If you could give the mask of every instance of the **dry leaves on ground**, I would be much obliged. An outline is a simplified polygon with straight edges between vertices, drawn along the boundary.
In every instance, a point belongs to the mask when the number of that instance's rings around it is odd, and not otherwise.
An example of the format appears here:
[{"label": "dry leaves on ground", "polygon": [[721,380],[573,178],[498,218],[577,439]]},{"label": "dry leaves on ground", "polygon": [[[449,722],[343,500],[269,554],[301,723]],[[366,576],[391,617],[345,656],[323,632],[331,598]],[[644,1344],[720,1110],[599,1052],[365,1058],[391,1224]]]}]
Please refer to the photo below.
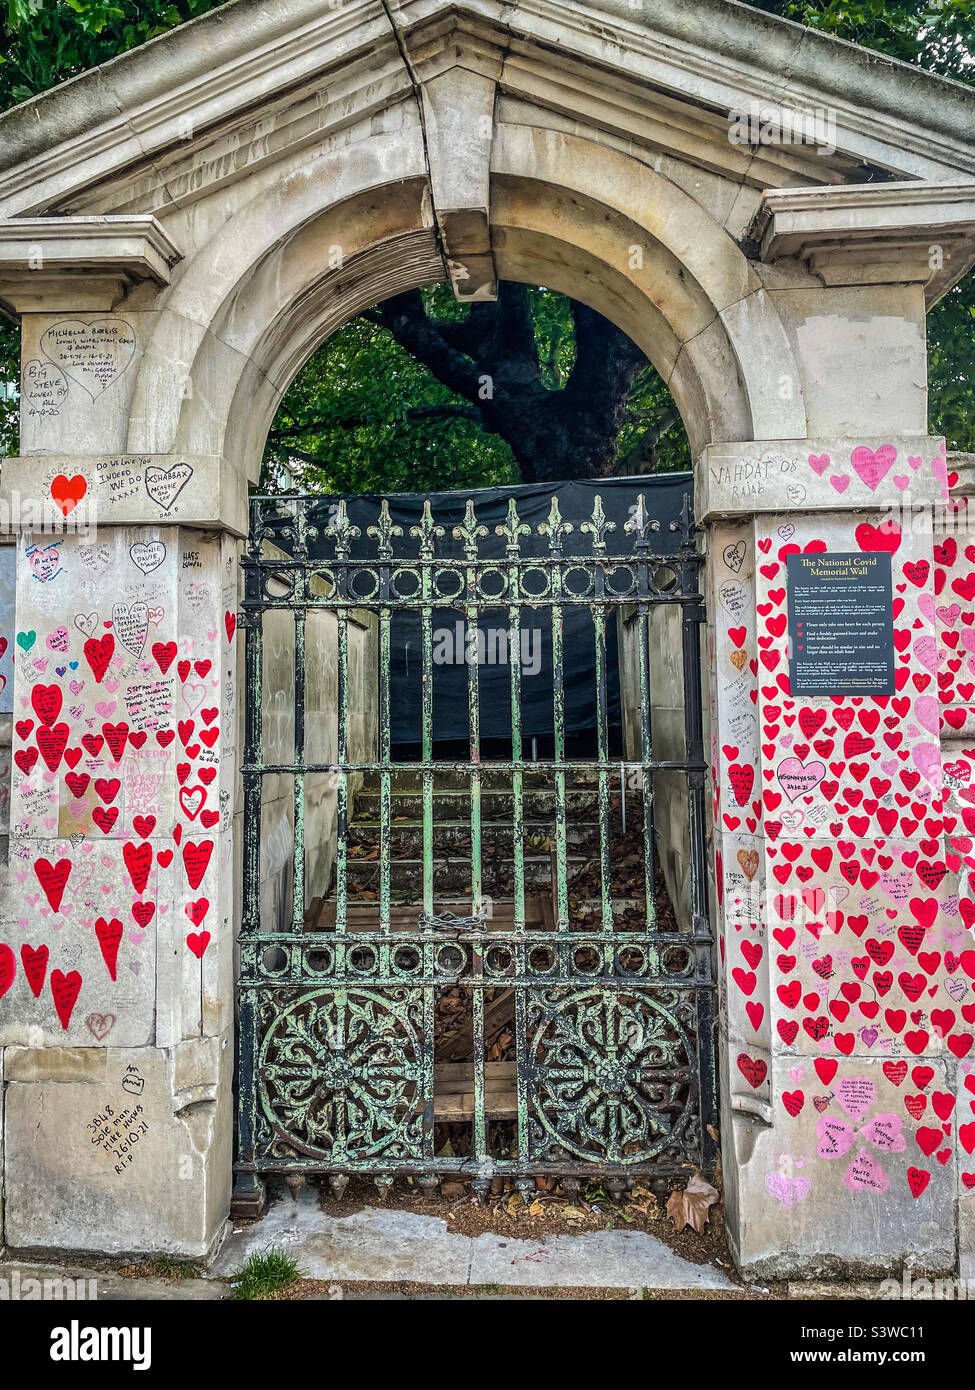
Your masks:
[{"label": "dry leaves on ground", "polygon": [[683,1191],[674,1191],[668,1200],[666,1206],[667,1213],[674,1222],[678,1233],[688,1224],[700,1235],[709,1218],[709,1208],[719,1200],[719,1192],[699,1174],[693,1174]]}]

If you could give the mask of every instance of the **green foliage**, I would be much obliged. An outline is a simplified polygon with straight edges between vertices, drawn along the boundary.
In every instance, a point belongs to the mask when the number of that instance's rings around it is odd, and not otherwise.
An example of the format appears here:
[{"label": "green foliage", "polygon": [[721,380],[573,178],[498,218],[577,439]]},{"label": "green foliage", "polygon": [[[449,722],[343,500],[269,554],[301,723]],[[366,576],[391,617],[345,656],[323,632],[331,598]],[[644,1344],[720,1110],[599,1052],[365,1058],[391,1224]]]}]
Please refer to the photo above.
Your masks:
[{"label": "green foliage", "polygon": [[20,328],[0,320],[0,458],[16,454],[19,446],[19,404],[15,397],[8,398],[4,393],[5,385],[20,382]]},{"label": "green foliage", "polygon": [[[274,488],[296,485],[313,491],[334,492],[405,491],[500,484],[518,480],[509,446],[496,436],[485,433],[476,421],[474,410],[442,384],[382,328],[362,318],[354,318],[330,337],[313,355],[284,396],[269,435],[262,486]],[[442,315],[445,305],[437,303],[437,312]],[[448,310],[456,307],[450,295]]]},{"label": "green foliage", "polygon": [[889,0],[749,0],[754,7],[953,78],[968,82],[972,80],[972,55],[975,50],[975,0]]},{"label": "green foliage", "polygon": [[7,0],[4,41],[0,55],[0,109],[5,109],[144,42],[217,6],[214,0]]},{"label": "green foliage", "polygon": [[289,1288],[304,1276],[304,1272],[293,1257],[285,1252],[268,1246],[264,1250],[253,1253],[235,1274],[232,1281],[233,1299],[241,1301],[269,1299]]},{"label": "green foliage", "polygon": [[[389,332],[362,317],[351,320],[312,355],[285,395],[269,435],[262,485],[271,488],[295,486],[325,492],[403,491],[500,485],[520,480],[517,465],[506,442],[481,428],[474,409],[394,341]],[[672,421],[657,447],[656,470],[686,469],[690,464],[686,435],[668,389],[649,363],[636,379],[628,404],[630,419],[618,437],[618,458],[630,460],[625,471],[642,471],[639,446],[664,418]],[[574,325],[567,297],[542,287],[531,287],[529,297],[542,379],[549,391],[564,387],[575,361]],[[435,285],[424,291],[425,306],[430,317],[462,319],[470,307],[458,305],[447,285]]]},{"label": "green foliage", "polygon": [[189,1262],[176,1260],[166,1255],[159,1255],[151,1261],[152,1272],[156,1277],[168,1280],[176,1280],[195,1279],[201,1276],[198,1268]]}]

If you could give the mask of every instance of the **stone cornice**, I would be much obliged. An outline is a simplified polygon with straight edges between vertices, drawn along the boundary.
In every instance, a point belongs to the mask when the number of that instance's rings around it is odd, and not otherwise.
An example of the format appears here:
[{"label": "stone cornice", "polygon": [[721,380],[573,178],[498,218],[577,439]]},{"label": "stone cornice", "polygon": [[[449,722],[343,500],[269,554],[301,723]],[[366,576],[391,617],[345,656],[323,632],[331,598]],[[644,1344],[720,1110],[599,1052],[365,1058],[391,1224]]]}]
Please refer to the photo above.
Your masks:
[{"label": "stone cornice", "polygon": [[[461,5],[429,0],[384,4],[377,0],[351,0],[336,9],[328,0],[288,0],[287,6],[271,7],[256,0],[237,0],[0,116],[0,212],[10,216],[61,206],[83,188],[92,189],[185,143],[245,124],[250,113],[314,81],[323,82],[368,54],[385,69],[402,64],[404,94],[411,86],[410,64],[419,76],[455,64],[486,74],[509,53],[530,53],[557,71],[571,55],[592,65],[596,85],[639,82],[648,92],[713,119],[752,101],[804,107],[827,106],[836,120],[838,157],[849,167],[839,174],[823,161],[823,179],[856,178],[857,165],[874,164],[909,178],[942,178],[975,173],[975,96],[965,87],[725,0],[646,0],[638,13],[621,0],[584,5],[572,0],[529,0],[503,5],[493,0],[467,0]],[[523,95],[515,65],[511,67],[512,90]]]},{"label": "stone cornice", "polygon": [[152,215],[121,216],[26,218],[0,223],[0,265],[4,270],[85,269],[103,272],[116,271],[136,281],[151,280],[160,285],[169,284],[171,268],[182,258],[182,254],[166,231]]},{"label": "stone cornice", "polygon": [[147,281],[161,287],[170,283],[170,272],[183,256],[163,227],[151,215],[128,216],[33,218],[0,221],[0,308],[11,317],[35,310],[111,309],[133,286]]},{"label": "stone cornice", "polygon": [[762,260],[798,259],[828,284],[923,282],[928,303],[933,304],[975,263],[975,181],[951,184],[906,183],[776,190],[766,193],[749,233],[760,246]]}]

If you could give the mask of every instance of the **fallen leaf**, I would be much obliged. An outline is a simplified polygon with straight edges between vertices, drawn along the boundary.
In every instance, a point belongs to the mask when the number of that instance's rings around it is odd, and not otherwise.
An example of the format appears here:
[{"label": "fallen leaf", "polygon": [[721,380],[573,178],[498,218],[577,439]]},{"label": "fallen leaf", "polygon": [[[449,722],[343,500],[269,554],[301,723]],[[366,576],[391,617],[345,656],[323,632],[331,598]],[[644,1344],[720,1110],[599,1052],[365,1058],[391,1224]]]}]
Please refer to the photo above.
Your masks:
[{"label": "fallen leaf", "polygon": [[699,1174],[695,1173],[688,1181],[686,1188],[682,1191],[673,1192],[667,1202],[666,1210],[680,1233],[689,1224],[700,1235],[709,1218],[709,1207],[719,1200],[719,1192]]}]

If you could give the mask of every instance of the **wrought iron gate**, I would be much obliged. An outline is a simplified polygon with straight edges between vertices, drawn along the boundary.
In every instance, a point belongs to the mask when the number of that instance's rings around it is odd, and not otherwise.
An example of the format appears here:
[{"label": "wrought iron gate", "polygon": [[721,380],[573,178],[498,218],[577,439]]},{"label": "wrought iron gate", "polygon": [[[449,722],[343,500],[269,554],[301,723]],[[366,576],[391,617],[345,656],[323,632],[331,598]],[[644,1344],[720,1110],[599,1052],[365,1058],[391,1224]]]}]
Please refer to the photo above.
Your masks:
[{"label": "wrought iron gate", "polygon": [[[701,715],[699,558],[687,497],[682,516],[662,529],[639,495],[616,545],[599,496],[588,519],[562,519],[556,498],[533,534],[511,501],[495,541],[467,502],[466,517],[447,537],[427,504],[406,540],[384,501],[363,538],[341,502],[319,497],[253,499],[240,625],[246,633],[243,910],[240,932],[237,1197],[242,1208],[264,1174],[327,1174],[338,1191],[351,1173],[369,1172],[383,1188],[403,1173],[431,1185],[447,1173],[463,1174],[482,1198],[494,1176],[510,1176],[526,1192],[537,1175],[555,1174],[571,1187],[598,1173],[617,1189],[639,1174],[669,1178],[714,1165],[716,1124],[711,945],[706,898],[704,758]],[[654,779],[664,771],[684,778],[689,820],[690,918],[681,925],[656,920],[657,876],[651,809]],[[434,611],[448,606],[461,614],[467,639],[468,757],[458,761],[434,757]],[[651,740],[652,610],[668,604],[680,609],[684,707],[683,758],[655,761]],[[502,614],[510,637],[510,756],[486,761],[480,747],[476,624],[487,610]],[[286,762],[265,758],[262,660],[265,617],[277,609],[294,616],[294,754]],[[390,633],[396,612],[420,615],[422,740],[419,759],[394,762],[390,738]],[[306,622],[317,609],[333,614],[337,689],[337,744],[332,762],[306,762]],[[564,710],[564,616],[582,604],[591,616],[595,661],[595,757],[567,758]],[[267,778],[288,779],[293,806],[294,873],[288,922],[261,921],[262,806]],[[521,622],[528,609],[542,613],[551,630],[553,755],[539,760],[526,755],[522,727]],[[638,757],[611,757],[607,705],[607,627],[624,610],[637,635]],[[368,757],[350,755],[350,621],[363,610],[374,615],[378,633],[378,737]],[[332,777],[338,834],[329,912],[305,903],[305,787],[323,773]],[[434,873],[436,789],[445,783],[463,789],[467,910],[448,912]],[[469,1001],[471,1061],[447,1102],[435,1035],[437,1000],[447,990]],[[635,798],[642,800],[642,898],[622,912],[614,894],[614,828]],[[485,903],[482,858],[486,804],[505,807],[511,871],[508,901]],[[350,839],[356,792],[371,787],[379,847],[367,910],[355,899],[356,865]],[[394,788],[405,780],[422,854],[410,906],[396,890]],[[571,807],[592,792],[594,901],[580,901],[571,890]],[[551,898],[544,913],[534,915],[526,808],[549,819]],[[500,1064],[485,1057],[485,1007],[510,991],[514,1058]],[[437,1126],[458,1116],[468,1122],[469,1141],[458,1152]]]}]

